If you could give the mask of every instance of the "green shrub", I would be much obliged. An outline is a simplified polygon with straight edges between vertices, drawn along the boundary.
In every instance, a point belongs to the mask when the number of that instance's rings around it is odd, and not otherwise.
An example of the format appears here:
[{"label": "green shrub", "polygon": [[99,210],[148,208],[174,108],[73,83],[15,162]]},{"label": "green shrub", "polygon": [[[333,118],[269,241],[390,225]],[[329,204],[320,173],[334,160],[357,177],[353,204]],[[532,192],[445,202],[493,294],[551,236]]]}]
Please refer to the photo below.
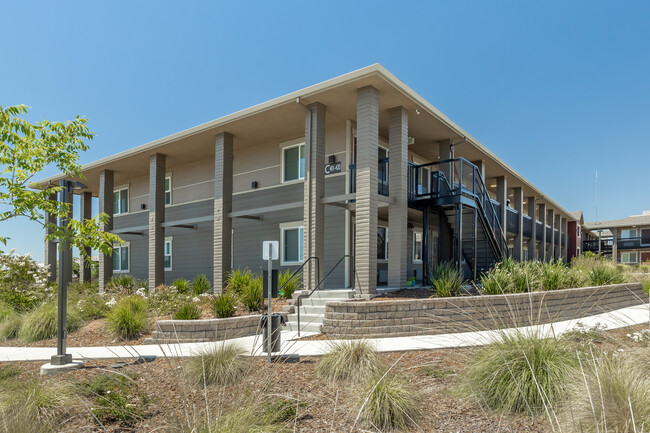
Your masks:
[{"label": "green shrub", "polygon": [[143,286],[147,285],[138,280],[133,276],[129,274],[119,274],[121,275],[114,276],[108,281],[107,286],[108,291],[121,294],[130,295],[134,294],[136,290]]},{"label": "green shrub", "polygon": [[4,303],[0,303],[0,323],[1,323],[8,317],[12,314],[14,313],[14,309],[9,305]]},{"label": "green shrub", "polygon": [[330,383],[339,382],[343,382],[358,383],[364,381],[370,376],[374,375],[380,368],[379,358],[376,351],[368,341],[364,340],[351,340],[331,343],[329,351],[320,358],[316,371],[317,376]]},{"label": "green shrub", "polygon": [[50,422],[66,410],[66,404],[70,396],[69,387],[36,379],[29,379],[20,381],[9,381],[4,384],[0,398],[0,416],[10,423],[11,427],[0,424],[4,431],[17,432],[23,431],[30,432],[40,432],[43,426],[51,426]]},{"label": "green shrub", "polygon": [[566,375],[577,368],[577,358],[570,342],[565,339],[542,338],[533,331],[517,331],[512,333],[502,332],[499,340],[485,346],[471,359],[462,374],[462,391],[478,403],[500,412],[538,414],[544,411],[545,405],[554,407],[565,398]]},{"label": "green shrub", "polygon": [[139,337],[148,326],[146,301],[139,296],[128,296],[120,299],[115,306],[111,308],[107,315],[107,327],[114,336],[121,339],[133,339]]},{"label": "green shrub", "polygon": [[551,260],[551,261],[540,264],[541,272],[541,285],[544,290],[549,291],[567,288],[568,282],[568,270],[564,263],[560,261],[555,261]]},{"label": "green shrub", "polygon": [[174,315],[174,320],[195,320],[200,319],[201,311],[199,307],[195,304],[191,302],[188,302],[181,307]]},{"label": "green shrub", "polygon": [[589,432],[645,432],[650,423],[650,380],[646,371],[639,367],[637,360],[616,354],[593,357],[581,360],[584,371],[575,374],[571,387],[571,404],[567,409],[566,419],[571,423],[575,420],[574,431]]},{"label": "green shrub", "polygon": [[210,384],[225,385],[236,383],[242,378],[245,369],[245,365],[243,357],[244,351],[241,347],[234,343],[221,342],[223,343],[206,346],[199,349],[196,354],[187,360],[185,367],[185,374],[188,380],[195,385],[201,386]]},{"label": "green shrub", "polygon": [[149,308],[158,315],[164,315],[173,314],[177,311],[192,298],[192,295],[179,293],[174,286],[160,286],[149,292],[147,299]]},{"label": "green shrub", "polygon": [[253,275],[248,268],[232,270],[228,276],[227,283],[227,289],[230,290],[239,295],[241,295],[243,292],[250,284],[253,279]]},{"label": "green shrub", "polygon": [[506,293],[508,293],[510,289],[510,279],[508,273],[504,270],[496,267],[481,276],[482,292],[487,295],[496,295]]},{"label": "green shrub", "polygon": [[94,320],[104,318],[110,309],[106,303],[106,298],[98,294],[94,293],[80,298],[76,303],[76,307],[84,320]]},{"label": "green shrub", "polygon": [[623,283],[624,279],[622,273],[616,268],[608,266],[598,266],[591,269],[589,273],[589,281],[591,285],[596,286],[615,284]]},{"label": "green shrub", "polygon": [[263,282],[261,276],[252,280],[248,286],[244,288],[244,290],[240,296],[240,300],[248,310],[248,311],[253,312],[259,311],[262,307],[264,301],[263,292]]},{"label": "green shrub", "polygon": [[381,431],[393,430],[402,431],[414,423],[420,413],[417,394],[411,387],[406,380],[395,374],[376,374],[367,381],[359,396],[360,412],[360,420],[369,426],[374,426]]},{"label": "green shrub", "polygon": [[192,282],[192,292],[194,295],[198,295],[209,292],[211,289],[210,283],[205,274],[201,274],[196,276]]},{"label": "green shrub", "polygon": [[[19,339],[25,342],[31,342],[54,338],[57,336],[58,309],[56,304],[50,303],[46,303],[26,315],[24,319],[18,335]],[[68,333],[78,330],[82,325],[82,320],[80,315],[75,308],[68,308],[67,313],[66,328]]]},{"label": "green shrub", "polygon": [[97,281],[93,282],[73,282],[69,283],[68,288],[68,298],[75,297],[80,297],[93,295],[98,293],[98,282]]},{"label": "green shrub", "polygon": [[212,308],[214,315],[218,318],[226,318],[231,317],[235,314],[236,308],[237,300],[234,294],[228,290],[214,297],[212,304]]},{"label": "green shrub", "polygon": [[650,294],[650,281],[644,281],[642,284],[642,286],[644,293],[649,294]]},{"label": "green shrub", "polygon": [[438,297],[448,297],[459,296],[464,282],[461,271],[452,262],[443,262],[437,267],[431,280],[431,283],[433,290]]},{"label": "green shrub", "polygon": [[77,385],[80,394],[93,398],[93,406],[90,410],[93,416],[103,423],[108,422],[132,422],[143,418],[150,401],[145,392],[140,388],[135,380],[129,374],[101,374]]},{"label": "green shrub", "polygon": [[302,401],[280,395],[269,395],[264,398],[262,408],[263,406],[264,413],[271,423],[275,424],[291,422],[297,418],[298,409],[302,409],[307,407],[307,403]]},{"label": "green shrub", "polygon": [[11,364],[7,364],[5,365],[0,365],[0,382],[10,379],[16,376],[20,375],[21,371],[19,368]]},{"label": "green shrub", "polygon": [[179,278],[174,281],[172,285],[175,287],[179,294],[180,293],[189,293],[191,288],[191,284],[188,280],[181,278]]},{"label": "green shrub", "polygon": [[294,273],[288,270],[279,275],[279,285],[282,289],[278,296],[284,299],[291,299],[294,292],[298,290],[302,290],[302,275],[298,274],[291,278]]},{"label": "green shrub", "polygon": [[25,316],[15,312],[5,318],[4,321],[0,322],[0,339],[7,340],[17,338],[18,334],[20,331]]},{"label": "green shrub", "polygon": [[23,312],[28,311],[44,301],[48,295],[52,293],[52,288],[48,280],[49,271],[47,267],[37,263],[31,258],[29,254],[23,255],[16,255],[12,249],[9,253],[0,253],[0,301],[9,305],[15,310],[19,312]]}]

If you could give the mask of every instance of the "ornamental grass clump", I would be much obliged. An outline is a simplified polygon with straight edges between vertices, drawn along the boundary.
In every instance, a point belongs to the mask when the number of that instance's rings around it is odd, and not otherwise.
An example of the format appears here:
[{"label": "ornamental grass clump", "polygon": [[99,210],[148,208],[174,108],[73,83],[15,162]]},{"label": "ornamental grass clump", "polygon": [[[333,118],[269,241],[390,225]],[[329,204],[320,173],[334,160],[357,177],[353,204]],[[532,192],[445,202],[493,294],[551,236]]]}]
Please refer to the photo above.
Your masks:
[{"label": "ornamental grass clump", "polygon": [[405,379],[397,374],[387,372],[383,374],[377,373],[369,378],[365,383],[358,397],[358,401],[360,405],[359,418],[362,423],[370,427],[374,426],[381,431],[403,431],[415,423],[420,413],[420,408],[418,404],[418,397],[415,391]]},{"label": "ornamental grass clump", "polygon": [[101,319],[105,317],[109,310],[107,303],[107,298],[101,295],[94,293],[80,298],[76,304],[76,308],[84,320],[92,320]]},{"label": "ornamental grass clump", "polygon": [[242,347],[234,343],[221,342],[221,343],[199,348],[195,355],[188,359],[185,365],[184,373],[188,380],[194,385],[201,386],[214,384],[219,385],[227,385],[237,383],[243,376],[246,367],[246,363],[243,356],[244,352]]},{"label": "ornamental grass clump", "polygon": [[119,339],[128,340],[136,338],[140,336],[148,326],[147,311],[147,305],[146,300],[139,296],[135,295],[121,298],[111,309],[107,315],[107,324],[108,328],[113,335]]},{"label": "ornamental grass clump", "polygon": [[3,320],[0,324],[0,340],[8,340],[17,338],[23,322],[25,317],[21,314],[13,312]]},{"label": "ornamental grass clump", "polygon": [[284,299],[291,299],[294,292],[303,288],[302,281],[302,275],[298,274],[290,278],[294,273],[288,270],[279,275],[279,287],[282,288],[279,294],[280,297]]},{"label": "ornamental grass clump", "polygon": [[250,312],[255,312],[260,310],[264,301],[263,292],[263,282],[261,277],[258,277],[251,280],[250,284],[246,287],[244,289],[240,296],[240,300],[248,310]]},{"label": "ornamental grass clump", "polygon": [[[56,337],[57,333],[58,313],[57,305],[52,303],[47,303],[33,310],[25,316],[18,334],[18,338],[27,343]],[[68,333],[78,330],[82,325],[82,320],[78,311],[74,308],[67,308],[66,329]]]},{"label": "ornamental grass clump", "polygon": [[175,287],[178,293],[182,293],[184,294],[189,292],[191,287],[191,285],[189,281],[185,279],[181,278],[179,278],[174,281],[172,285]]},{"label": "ornamental grass clump", "polygon": [[379,371],[380,367],[380,361],[377,352],[367,340],[350,340],[349,341],[335,342],[331,344],[328,352],[322,356],[318,364],[316,371],[317,376],[322,379],[331,384],[336,382],[357,383],[362,382]]},{"label": "ornamental grass clump", "polygon": [[196,276],[192,282],[191,288],[193,295],[200,295],[208,292],[212,289],[210,283],[205,274],[201,274]]},{"label": "ornamental grass clump", "polygon": [[604,265],[599,265],[601,266],[596,266],[591,269],[588,275],[590,285],[597,286],[603,285],[618,284],[625,282],[623,274],[618,268],[610,266]]},{"label": "ornamental grass clump", "polygon": [[107,288],[109,292],[130,295],[134,294],[137,289],[143,285],[143,283],[139,281],[133,276],[129,274],[119,274],[121,275],[114,276],[109,280],[107,284]]},{"label": "ornamental grass clump", "polygon": [[231,271],[228,276],[226,284],[228,290],[230,290],[236,294],[241,295],[244,291],[250,284],[254,278],[252,272],[248,268],[244,268]]},{"label": "ornamental grass clump", "polygon": [[548,262],[540,263],[540,270],[541,286],[543,290],[548,291],[568,288],[568,277],[569,271],[564,262],[552,260]]},{"label": "ornamental grass clump", "polygon": [[200,319],[201,313],[199,306],[192,302],[188,302],[184,304],[175,312],[174,317],[175,320],[196,320]]},{"label": "ornamental grass clump", "polygon": [[452,262],[442,262],[434,272],[434,274],[430,281],[434,294],[439,297],[450,297],[459,296],[463,285],[464,281],[461,271]]},{"label": "ornamental grass clump", "polygon": [[22,432],[39,433],[59,431],[62,419],[67,410],[67,405],[71,395],[70,387],[36,379],[8,382],[4,383],[0,397],[0,431],[7,432]]},{"label": "ornamental grass clump", "polygon": [[509,292],[510,286],[510,277],[507,271],[496,266],[491,270],[483,274],[481,277],[482,293],[488,295],[497,295]]},{"label": "ornamental grass clump", "polygon": [[237,303],[236,296],[227,289],[226,291],[213,298],[212,305],[213,314],[218,318],[226,318],[231,317],[235,314]]},{"label": "ornamental grass clump", "polygon": [[563,339],[542,338],[536,331],[518,331],[511,332],[501,331],[499,339],[485,346],[471,359],[461,375],[461,392],[478,403],[498,412],[511,413],[539,414],[557,407],[566,397],[566,382],[569,374],[577,368],[578,364],[576,354],[570,342]]}]

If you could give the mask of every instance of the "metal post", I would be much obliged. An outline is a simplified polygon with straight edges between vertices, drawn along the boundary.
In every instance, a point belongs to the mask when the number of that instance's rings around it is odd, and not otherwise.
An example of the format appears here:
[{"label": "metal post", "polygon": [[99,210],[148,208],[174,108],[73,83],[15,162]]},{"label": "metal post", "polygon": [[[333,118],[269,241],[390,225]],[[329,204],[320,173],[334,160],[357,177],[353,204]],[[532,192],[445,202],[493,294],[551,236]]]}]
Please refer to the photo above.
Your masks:
[{"label": "metal post", "polygon": [[477,281],[477,266],[478,254],[477,250],[478,244],[477,239],[478,235],[477,218],[477,210],[475,207],[473,210],[473,281]]},{"label": "metal post", "polygon": [[462,237],[463,223],[462,219],[463,217],[463,206],[462,202],[458,204],[457,213],[458,211],[458,225],[457,223],[458,238],[457,236],[458,241],[457,262],[459,271],[462,270],[462,247],[463,235]]},{"label": "metal post", "polygon": [[[68,276],[71,258],[71,252],[68,245],[68,241],[65,237],[60,239],[59,252],[58,281],[57,335],[57,354],[51,357],[51,365],[64,365],[72,362],[72,355],[66,353],[66,343],[67,333],[66,329],[67,323],[67,288],[69,280]],[[60,203],[69,203],[72,186],[69,181],[61,180],[60,185],[62,188],[60,192]],[[60,219],[60,226],[65,228],[69,222],[70,217],[69,213]]]},{"label": "metal post", "polygon": [[422,245],[422,250],[423,254],[422,258],[423,274],[423,279],[422,284],[426,286],[430,277],[429,272],[429,266],[431,258],[429,256],[429,241],[430,243],[429,234],[429,212],[428,208],[423,211],[423,222]]},{"label": "metal post", "polygon": [[272,343],[273,339],[272,302],[272,257],[273,247],[269,242],[268,261],[268,277],[267,275],[268,283],[268,288],[267,292],[268,300],[267,330],[267,362],[270,363],[271,361],[271,354],[273,345]]}]

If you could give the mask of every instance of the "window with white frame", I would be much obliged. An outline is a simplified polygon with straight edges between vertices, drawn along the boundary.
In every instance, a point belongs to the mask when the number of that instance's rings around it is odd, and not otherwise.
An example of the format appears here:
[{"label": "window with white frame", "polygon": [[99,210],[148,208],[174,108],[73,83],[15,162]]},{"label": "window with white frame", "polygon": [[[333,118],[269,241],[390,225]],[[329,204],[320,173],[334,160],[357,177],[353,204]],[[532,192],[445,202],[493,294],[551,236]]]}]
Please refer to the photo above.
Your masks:
[{"label": "window with white frame", "polygon": [[621,254],[621,263],[628,264],[633,264],[637,263],[637,252],[625,252]]},{"label": "window with white frame", "polygon": [[281,224],[281,265],[290,265],[301,264],[303,261],[304,235],[304,229],[301,222],[296,223],[291,223]]},{"label": "window with white frame", "polygon": [[305,143],[297,145],[283,148],[283,181],[287,182],[304,179],[305,171]]},{"label": "window with white frame", "polygon": [[422,232],[414,230],[413,232],[412,253],[412,263],[422,263]]},{"label": "window with white frame", "polygon": [[171,271],[172,269],[172,237],[167,237],[165,238],[164,247],[164,267],[165,271]]},{"label": "window with white frame", "polygon": [[621,231],[621,237],[622,239],[635,238],[637,237],[637,230],[635,229],[627,229]]},{"label": "window with white frame", "polygon": [[388,228],[382,226],[378,226],[377,231],[377,260],[388,260],[388,237],[387,239]]},{"label": "window with white frame", "polygon": [[128,188],[121,188],[114,191],[113,200],[113,214],[115,215],[129,212],[128,211],[128,201],[129,193]]},{"label": "window with white frame", "polygon": [[170,205],[172,202],[172,185],[171,176],[165,177],[164,194],[165,205]]},{"label": "window with white frame", "polygon": [[112,258],[113,260],[113,272],[129,272],[130,266],[129,267],[130,259],[129,254],[130,246],[128,242],[121,245],[114,245]]}]

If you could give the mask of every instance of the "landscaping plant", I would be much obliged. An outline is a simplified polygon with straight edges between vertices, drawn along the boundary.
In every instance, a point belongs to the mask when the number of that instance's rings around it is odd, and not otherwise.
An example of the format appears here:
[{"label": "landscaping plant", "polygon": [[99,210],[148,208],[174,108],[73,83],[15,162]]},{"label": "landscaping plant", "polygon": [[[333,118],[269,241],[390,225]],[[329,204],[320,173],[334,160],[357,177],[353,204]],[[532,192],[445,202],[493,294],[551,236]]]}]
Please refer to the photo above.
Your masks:
[{"label": "landscaping plant", "polygon": [[124,340],[128,340],[136,338],[140,336],[148,326],[146,300],[139,296],[135,295],[121,298],[111,309],[107,315],[107,326],[111,333],[116,337]]},{"label": "landscaping plant", "polygon": [[52,288],[48,282],[49,269],[46,266],[35,262],[29,254],[23,255],[14,254],[13,248],[9,253],[0,253],[0,302],[9,306],[14,310],[21,312],[29,311],[37,305],[44,301],[48,294],[52,294]]},{"label": "landscaping plant", "polygon": [[105,317],[109,310],[106,297],[95,293],[81,297],[77,302],[75,306],[84,320],[92,320],[101,319]]},{"label": "landscaping plant", "polygon": [[201,310],[196,304],[192,302],[188,302],[181,307],[174,315],[174,320],[195,320],[200,319],[201,314]]},{"label": "landscaping plant", "polygon": [[448,297],[459,296],[464,282],[461,271],[452,262],[444,262],[439,264],[435,270],[430,282],[435,295],[439,297]]},{"label": "landscaping plant", "polygon": [[188,380],[195,385],[200,386],[213,384],[222,385],[232,384],[238,382],[242,377],[244,373],[246,365],[245,361],[243,357],[244,352],[243,348],[234,343],[226,342],[220,343],[201,348],[191,357],[186,362],[184,371]]},{"label": "landscaping plant", "polygon": [[254,278],[252,273],[248,268],[244,268],[231,271],[228,276],[226,284],[228,290],[232,291],[236,294],[241,295],[244,291],[250,284]]},{"label": "landscaping plant", "polygon": [[0,324],[0,340],[7,340],[17,338],[19,332],[22,326],[24,316],[18,313],[13,312],[3,320]]},{"label": "landscaping plant", "polygon": [[370,343],[365,340],[351,340],[331,343],[328,352],[320,358],[316,371],[317,376],[329,383],[341,382],[352,383],[358,383],[362,382],[379,371],[380,367],[380,361],[377,353]]},{"label": "landscaping plant", "polygon": [[294,274],[289,269],[284,272],[279,274],[279,286],[281,289],[279,296],[284,299],[291,299],[294,292],[302,289],[302,274],[298,273],[292,278],[290,277]]},{"label": "landscaping plant", "polygon": [[211,289],[210,283],[205,274],[201,274],[196,276],[192,282],[191,288],[194,295],[198,295],[209,292]]},{"label": "landscaping plant", "polygon": [[174,281],[172,285],[176,288],[177,292],[180,293],[184,294],[189,292],[191,287],[190,283],[187,279],[179,278]]},{"label": "landscaping plant", "polygon": [[151,400],[128,372],[97,375],[90,379],[77,385],[77,389],[81,395],[91,398],[93,403],[90,409],[93,418],[102,423],[115,422],[132,422],[142,419]]},{"label": "landscaping plant", "polygon": [[[51,303],[46,303],[26,314],[23,321],[18,334],[18,338],[27,343],[46,339],[55,338],[57,334],[58,311],[57,304]],[[79,329],[82,325],[82,320],[78,311],[74,308],[67,308],[66,328],[68,333]]]},{"label": "landscaping plant", "polygon": [[246,287],[240,296],[241,301],[247,309],[251,312],[255,312],[260,310],[264,301],[263,292],[263,282],[261,277],[258,277],[251,280],[250,284]]},{"label": "landscaping plant", "polygon": [[235,295],[228,289],[224,292],[213,298],[212,307],[214,315],[218,318],[226,318],[231,317],[235,314],[237,302]]}]

